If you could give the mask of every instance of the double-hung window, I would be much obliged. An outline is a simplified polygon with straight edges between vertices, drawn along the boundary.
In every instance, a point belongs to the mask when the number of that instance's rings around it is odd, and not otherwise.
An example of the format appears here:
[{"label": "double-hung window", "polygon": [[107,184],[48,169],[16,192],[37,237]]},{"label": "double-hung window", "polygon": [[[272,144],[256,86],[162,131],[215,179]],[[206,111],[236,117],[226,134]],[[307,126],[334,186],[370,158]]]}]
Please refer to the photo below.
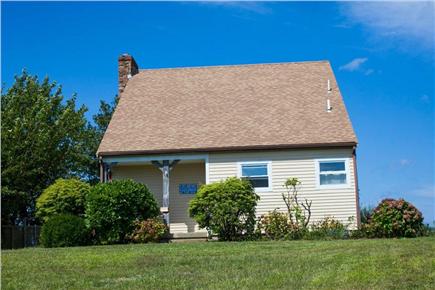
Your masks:
[{"label": "double-hung window", "polygon": [[256,190],[266,190],[270,189],[271,185],[270,176],[270,162],[256,162],[254,163],[248,162],[246,163],[240,163],[239,172],[239,176],[246,179],[250,181],[253,186]]},{"label": "double-hung window", "polygon": [[348,185],[348,163],[346,159],[339,159],[335,160],[318,160],[318,185],[321,187],[339,187]]}]

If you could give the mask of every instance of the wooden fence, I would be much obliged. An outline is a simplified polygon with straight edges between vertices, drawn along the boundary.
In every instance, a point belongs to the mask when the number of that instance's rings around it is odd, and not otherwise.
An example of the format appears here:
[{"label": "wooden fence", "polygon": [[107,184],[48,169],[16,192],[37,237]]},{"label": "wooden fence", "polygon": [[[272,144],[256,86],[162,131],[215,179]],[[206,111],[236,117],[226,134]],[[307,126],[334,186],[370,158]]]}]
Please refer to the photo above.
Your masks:
[{"label": "wooden fence", "polygon": [[35,225],[25,226],[19,226],[5,225],[1,227],[1,249],[14,249],[28,247],[33,247],[38,244],[40,231],[40,226]]}]

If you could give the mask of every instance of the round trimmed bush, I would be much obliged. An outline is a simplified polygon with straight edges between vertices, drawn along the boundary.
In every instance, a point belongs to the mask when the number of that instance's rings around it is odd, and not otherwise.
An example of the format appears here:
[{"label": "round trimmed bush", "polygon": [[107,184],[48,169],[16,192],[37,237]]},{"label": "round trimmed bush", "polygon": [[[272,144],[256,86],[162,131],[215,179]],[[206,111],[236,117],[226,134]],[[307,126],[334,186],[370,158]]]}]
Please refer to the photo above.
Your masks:
[{"label": "round trimmed bush", "polygon": [[138,183],[129,179],[124,180],[116,180],[109,183],[101,183],[94,186],[87,197],[86,210],[86,218],[93,233],[95,241],[103,244],[122,243],[127,241],[126,236],[132,232],[134,228],[134,221],[139,220],[144,220],[155,217],[159,214],[159,210],[158,205],[152,194],[144,184]]},{"label": "round trimmed bush", "polygon": [[201,186],[196,195],[189,203],[189,214],[198,223],[201,228],[206,228],[212,234],[216,234],[220,240],[237,240],[252,236],[255,228],[255,209],[259,196],[255,192],[250,182],[246,180],[233,177],[231,177],[223,181]]},{"label": "round trimmed bush", "polygon": [[369,221],[369,229],[374,236],[379,237],[415,237],[424,235],[425,230],[422,213],[414,206],[410,203],[402,199],[397,200],[393,199],[383,199],[380,203],[374,210]]},{"label": "round trimmed bush", "polygon": [[86,227],[84,219],[73,215],[67,214],[60,215],[54,216],[49,219],[43,224],[40,235],[40,241],[43,246],[48,248],[53,247],[66,247],[86,245],[88,240],[88,231]]},{"label": "round trimmed bush", "polygon": [[36,216],[45,222],[52,216],[63,214],[70,214],[80,216],[84,216],[85,206],[85,199],[90,190],[90,185],[77,179],[58,179],[53,184],[46,188],[36,201]]}]

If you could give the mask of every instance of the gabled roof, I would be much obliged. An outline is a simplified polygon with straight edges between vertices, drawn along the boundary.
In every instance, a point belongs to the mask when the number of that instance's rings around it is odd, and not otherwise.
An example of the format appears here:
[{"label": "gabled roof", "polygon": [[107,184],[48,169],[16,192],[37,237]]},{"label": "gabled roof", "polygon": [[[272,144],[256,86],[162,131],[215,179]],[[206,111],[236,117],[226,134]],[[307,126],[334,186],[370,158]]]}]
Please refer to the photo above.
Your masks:
[{"label": "gabled roof", "polygon": [[[358,142],[355,135],[329,62],[328,61],[310,62],[222,66],[142,70],[129,80],[98,150],[98,155],[112,155],[157,153],[282,148],[337,146],[352,146]],[[327,98],[330,99],[332,110],[328,113],[326,109]],[[331,90],[329,95],[327,89],[328,78],[331,84]]]}]

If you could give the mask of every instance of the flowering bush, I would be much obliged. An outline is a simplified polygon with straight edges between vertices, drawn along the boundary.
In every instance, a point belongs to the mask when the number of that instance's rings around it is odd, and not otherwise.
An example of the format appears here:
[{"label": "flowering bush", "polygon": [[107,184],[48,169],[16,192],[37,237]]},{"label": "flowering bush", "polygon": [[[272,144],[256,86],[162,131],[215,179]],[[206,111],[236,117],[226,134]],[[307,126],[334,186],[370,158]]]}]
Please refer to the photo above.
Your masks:
[{"label": "flowering bush", "polygon": [[160,218],[152,218],[146,220],[134,222],[135,229],[131,234],[127,236],[127,239],[133,242],[138,243],[158,242],[164,238],[168,233],[168,228]]},{"label": "flowering bush", "polygon": [[305,231],[305,228],[300,226],[296,223],[292,223],[289,218],[287,213],[283,213],[275,210],[265,215],[261,216],[258,225],[258,229],[260,232],[265,234],[266,238],[274,240],[295,239],[300,239],[303,235]]},{"label": "flowering bush", "polygon": [[346,237],[347,231],[347,226],[332,217],[326,217],[325,219],[321,220],[316,223],[312,224],[308,233],[307,231],[305,238],[310,239],[341,239]]},{"label": "flowering bush", "polygon": [[369,236],[378,237],[415,237],[424,235],[425,231],[425,228],[423,224],[423,217],[421,212],[413,205],[403,199],[396,200],[392,199],[383,199],[380,203],[374,210],[369,220],[369,225],[367,229]]}]

